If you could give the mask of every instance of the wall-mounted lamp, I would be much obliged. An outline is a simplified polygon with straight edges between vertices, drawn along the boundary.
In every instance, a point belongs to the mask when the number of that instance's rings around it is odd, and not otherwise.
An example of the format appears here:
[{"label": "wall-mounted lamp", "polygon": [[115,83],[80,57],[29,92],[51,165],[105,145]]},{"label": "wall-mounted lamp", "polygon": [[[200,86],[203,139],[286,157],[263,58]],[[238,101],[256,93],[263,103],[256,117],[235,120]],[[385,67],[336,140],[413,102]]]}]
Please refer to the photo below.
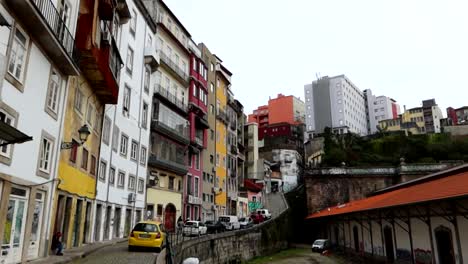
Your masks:
[{"label": "wall-mounted lamp", "polygon": [[70,149],[74,147],[76,145],[82,145],[87,141],[88,137],[90,134],[91,133],[87,125],[85,124],[78,130],[80,143],[73,142],[62,142],[61,145],[61,149]]}]

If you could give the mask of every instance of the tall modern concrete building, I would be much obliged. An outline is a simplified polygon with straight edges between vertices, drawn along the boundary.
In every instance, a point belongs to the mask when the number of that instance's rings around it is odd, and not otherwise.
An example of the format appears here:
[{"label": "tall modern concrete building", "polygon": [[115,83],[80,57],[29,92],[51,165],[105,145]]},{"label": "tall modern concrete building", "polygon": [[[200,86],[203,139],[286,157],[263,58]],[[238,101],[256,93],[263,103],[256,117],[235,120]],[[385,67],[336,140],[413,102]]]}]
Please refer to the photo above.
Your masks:
[{"label": "tall modern concrete building", "polygon": [[306,130],[310,133],[322,133],[326,127],[331,127],[335,133],[344,133],[351,132],[362,135],[368,134],[366,111],[365,96],[363,92],[344,75],[339,75],[332,77],[325,76],[309,84],[305,85],[306,124],[307,124]]},{"label": "tall modern concrete building", "polygon": [[364,91],[365,98],[367,119],[368,125],[368,134],[372,134],[377,132],[377,128],[379,125],[379,121],[383,120],[398,119],[400,112],[400,108],[394,99],[383,95],[379,96],[374,96],[369,88]]}]

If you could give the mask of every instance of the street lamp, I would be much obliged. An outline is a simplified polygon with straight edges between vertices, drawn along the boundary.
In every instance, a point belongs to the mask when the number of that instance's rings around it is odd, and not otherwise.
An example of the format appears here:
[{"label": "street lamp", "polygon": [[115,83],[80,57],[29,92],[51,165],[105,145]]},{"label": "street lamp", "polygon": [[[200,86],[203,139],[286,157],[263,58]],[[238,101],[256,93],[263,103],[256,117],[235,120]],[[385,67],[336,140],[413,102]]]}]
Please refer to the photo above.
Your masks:
[{"label": "street lamp", "polygon": [[85,124],[78,130],[80,143],[77,143],[73,141],[71,142],[62,142],[61,145],[61,149],[70,149],[77,145],[83,145],[87,140],[90,133],[88,126]]}]

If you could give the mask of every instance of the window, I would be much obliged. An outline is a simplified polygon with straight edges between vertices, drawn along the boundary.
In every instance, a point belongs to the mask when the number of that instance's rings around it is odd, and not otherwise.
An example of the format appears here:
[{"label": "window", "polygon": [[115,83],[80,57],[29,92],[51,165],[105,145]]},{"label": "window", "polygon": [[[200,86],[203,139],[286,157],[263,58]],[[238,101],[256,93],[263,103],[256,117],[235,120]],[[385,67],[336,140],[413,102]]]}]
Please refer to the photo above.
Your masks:
[{"label": "window", "polygon": [[132,10],[132,17],[130,21],[129,30],[130,28],[130,33],[134,36],[135,36],[137,20],[137,14],[135,10]]},{"label": "window", "polygon": [[212,63],[210,63],[210,71],[212,71],[213,73],[214,69],[214,64]]},{"label": "window", "polygon": [[75,94],[75,99],[74,106],[77,111],[82,114],[83,112],[83,94],[77,87]]},{"label": "window", "polygon": [[143,102],[142,119],[142,127],[146,129],[147,128],[148,118],[148,104],[144,102]]},{"label": "window", "polygon": [[127,154],[128,144],[128,136],[124,135],[126,134],[121,134],[120,149],[120,154],[124,156],[128,155]]},{"label": "window", "polygon": [[117,186],[123,188],[125,183],[125,172],[121,171],[119,171],[118,176]]},{"label": "window", "polygon": [[41,140],[40,153],[39,166],[39,170],[45,173],[49,174],[50,172],[51,163],[52,159],[53,141],[49,138],[47,138],[43,136]]},{"label": "window", "polygon": [[55,118],[57,118],[58,107],[59,95],[61,83],[61,78],[60,76],[55,69],[52,69],[51,72],[49,79],[48,92],[47,94],[46,111],[50,114]]},{"label": "window", "polygon": [[76,163],[78,147],[79,145],[77,141],[73,140],[72,141],[72,147],[70,151],[70,160],[72,163]]},{"label": "window", "polygon": [[219,154],[216,154],[216,166],[219,166],[219,161],[220,157]]},{"label": "window", "polygon": [[213,164],[214,160],[214,156],[212,155],[210,155],[210,163]]},{"label": "window", "polygon": [[199,197],[199,178],[197,177],[195,177],[194,194],[195,197]]},{"label": "window", "polygon": [[214,130],[212,129],[210,129],[210,136],[211,140],[214,140]]},{"label": "window", "polygon": [[115,125],[113,130],[112,145],[112,150],[115,152],[117,152],[118,148],[118,140],[120,132],[119,128],[116,126]]},{"label": "window", "polygon": [[193,161],[192,163],[193,158],[193,154],[191,153],[189,153],[188,158],[188,167],[192,168],[191,167],[193,166]]},{"label": "window", "polygon": [[99,181],[100,180],[105,182],[106,176],[106,169],[107,165],[105,161],[101,160],[100,163],[98,174]]},{"label": "window", "polygon": [[169,180],[168,189],[172,190],[176,189],[174,187],[174,182],[175,178],[171,176],[170,175]]},{"label": "window", "polygon": [[94,123],[93,124],[94,112],[94,108],[92,104],[90,103],[88,103],[87,112],[86,116],[88,117],[86,119],[89,126],[93,127]]},{"label": "window", "polygon": [[130,100],[131,92],[130,87],[126,86],[125,85],[123,101],[123,105],[122,112],[123,116],[129,117],[130,107]]},{"label": "window", "polygon": [[[14,122],[15,118],[7,113],[2,109],[0,111],[0,120],[7,124],[11,126],[14,126]],[[11,154],[11,145],[5,145],[0,147],[0,155],[7,158],[10,158]],[[2,139],[1,141],[0,139],[0,143],[3,143]]]},{"label": "window", "polygon": [[25,63],[27,51],[28,42],[29,40],[28,36],[24,33],[17,26],[14,31],[14,35],[13,40],[11,46],[10,56],[8,66],[8,72],[17,80],[21,82],[23,78],[25,70]]},{"label": "window", "polygon": [[85,170],[87,170],[88,166],[88,152],[84,147],[82,150],[82,157],[81,168]]},{"label": "window", "polygon": [[162,204],[158,204],[157,207],[157,214],[158,216],[162,216],[163,210],[163,205]]},{"label": "window", "polygon": [[109,117],[105,116],[104,121],[102,134],[103,142],[107,145],[109,145],[110,138],[110,134],[111,120]]},{"label": "window", "polygon": [[210,83],[210,91],[213,92],[214,92],[214,84],[212,83]]},{"label": "window", "polygon": [[137,160],[138,146],[138,142],[137,142],[133,140],[132,139],[131,148],[131,153],[130,158],[135,161]]},{"label": "window", "polygon": [[126,64],[126,68],[128,73],[132,75],[133,67],[134,52],[133,49],[131,47],[128,47],[127,53]]},{"label": "window", "polygon": [[142,145],[141,149],[140,162],[140,164],[145,165],[146,165],[146,159],[147,151],[146,147],[143,147]]},{"label": "window", "polygon": [[214,114],[215,110],[214,109],[214,105],[212,104],[210,104],[210,113],[213,114]]},{"label": "window", "polygon": [[143,193],[144,191],[144,179],[140,178],[138,180],[138,191],[139,193]]},{"label": "window", "polygon": [[196,97],[197,97],[197,88],[193,82],[192,88],[193,96]]},{"label": "window", "polygon": [[150,78],[151,75],[149,67],[145,67],[144,85],[144,89],[145,93],[149,94]]},{"label": "window", "polygon": [[224,155],[223,160],[223,167],[226,167],[226,158]]},{"label": "window", "polygon": [[93,155],[91,155],[91,159],[90,174],[92,175],[96,175],[96,157]]},{"label": "window", "polygon": [[135,176],[130,175],[129,177],[128,188],[130,190],[135,190]]},{"label": "window", "polygon": [[109,174],[109,183],[110,185],[114,185],[115,181],[115,175],[116,169],[114,167],[110,167]]},{"label": "window", "polygon": [[192,177],[191,175],[187,175],[187,193],[191,195],[193,194],[192,185]]},{"label": "window", "polygon": [[195,165],[195,169],[199,170],[200,168],[200,158],[199,153],[195,153],[197,154],[194,154],[194,159],[195,159],[194,161]]}]

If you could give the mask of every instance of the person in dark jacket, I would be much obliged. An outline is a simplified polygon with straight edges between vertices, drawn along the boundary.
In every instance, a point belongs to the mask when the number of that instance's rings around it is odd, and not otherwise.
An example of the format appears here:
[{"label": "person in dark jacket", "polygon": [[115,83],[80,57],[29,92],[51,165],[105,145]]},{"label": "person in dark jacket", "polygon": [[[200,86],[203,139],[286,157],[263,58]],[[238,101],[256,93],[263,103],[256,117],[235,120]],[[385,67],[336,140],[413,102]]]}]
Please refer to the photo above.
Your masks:
[{"label": "person in dark jacket", "polygon": [[54,234],[52,241],[51,249],[54,251],[55,251],[56,255],[61,256],[63,255],[62,251],[63,249],[63,245],[61,241],[62,234],[60,233],[62,232],[58,232]]}]

